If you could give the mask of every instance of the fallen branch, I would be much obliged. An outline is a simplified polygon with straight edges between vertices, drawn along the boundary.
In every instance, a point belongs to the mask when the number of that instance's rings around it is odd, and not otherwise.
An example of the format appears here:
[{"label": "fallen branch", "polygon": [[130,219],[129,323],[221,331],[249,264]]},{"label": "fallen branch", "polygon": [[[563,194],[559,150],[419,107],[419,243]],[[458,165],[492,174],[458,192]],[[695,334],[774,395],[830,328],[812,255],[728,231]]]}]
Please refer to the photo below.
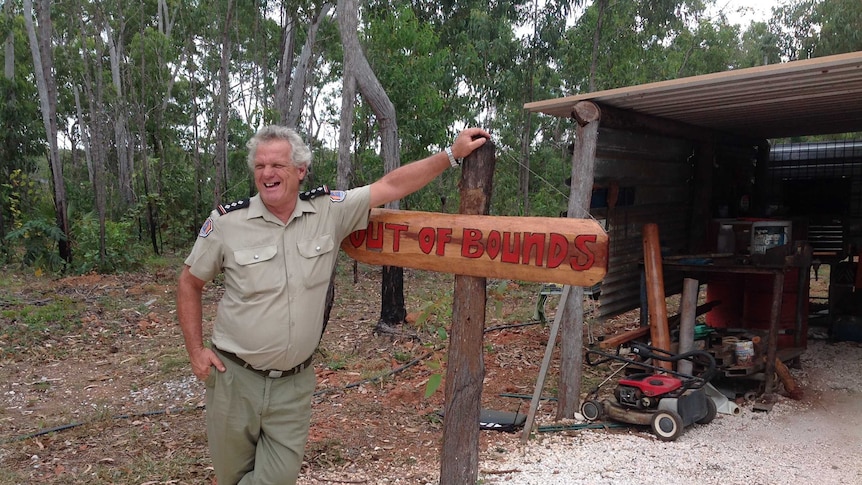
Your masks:
[{"label": "fallen branch", "polygon": [[369,382],[376,382],[390,376],[401,372],[426,359],[444,347],[438,346],[423,355],[414,359],[413,360],[387,372],[376,376],[351,383],[339,388],[328,388],[317,391],[312,395],[316,396],[332,392],[353,388]]}]

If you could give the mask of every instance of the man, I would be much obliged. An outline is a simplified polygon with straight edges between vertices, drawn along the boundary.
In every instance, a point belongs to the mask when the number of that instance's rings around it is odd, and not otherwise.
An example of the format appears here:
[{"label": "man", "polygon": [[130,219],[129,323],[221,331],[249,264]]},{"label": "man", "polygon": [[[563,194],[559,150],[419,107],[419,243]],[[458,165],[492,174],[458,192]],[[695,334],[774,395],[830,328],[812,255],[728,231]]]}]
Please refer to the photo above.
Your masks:
[{"label": "man", "polygon": [[[206,221],[179,277],[177,296],[178,317],[194,374],[205,382],[208,442],[219,485],[294,484],[299,474],[311,418],[311,397],[317,383],[310,359],[321,338],[326,292],[341,241],[351,232],[366,228],[370,209],[401,198],[421,188],[486,142],[490,135],[480,128],[464,129],[447,150],[396,169],[370,185],[340,193],[318,189],[300,194],[300,186],[308,174],[312,154],[295,131],[284,127],[270,126],[262,128],[248,143],[248,160],[258,194],[253,198],[218,207]],[[219,304],[212,340],[213,348],[204,347],[202,327],[202,293],[204,285],[220,273],[224,274],[224,294]]]}]

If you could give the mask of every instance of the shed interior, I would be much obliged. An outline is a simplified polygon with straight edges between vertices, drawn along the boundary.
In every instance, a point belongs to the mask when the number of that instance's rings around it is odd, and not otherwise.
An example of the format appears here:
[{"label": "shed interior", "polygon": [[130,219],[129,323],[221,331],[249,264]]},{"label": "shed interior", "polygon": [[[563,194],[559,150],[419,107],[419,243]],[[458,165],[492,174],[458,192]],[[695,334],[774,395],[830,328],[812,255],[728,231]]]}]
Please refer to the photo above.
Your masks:
[{"label": "shed interior", "polygon": [[[862,340],[862,271],[857,271],[862,249],[862,140],[846,140],[848,133],[862,134],[862,51],[853,53],[724,72],[527,103],[527,111],[574,119],[582,125],[577,108],[588,103],[600,112],[594,151],[574,150],[573,166],[592,165],[591,216],[604,223],[610,239],[608,272],[601,284],[600,319],[641,307],[644,320],[642,227],[646,224],[658,224],[665,262],[664,287],[667,295],[681,293],[685,270],[701,276],[710,292],[723,300],[706,315],[708,324],[727,327],[759,327],[770,314],[772,283],[761,274],[743,274],[747,269],[783,267],[784,285],[778,348],[804,348],[809,323],[826,326],[835,338]],[[706,277],[696,266],[673,267],[680,258],[722,259],[729,255],[740,272]],[[810,299],[807,275],[823,273],[824,265],[829,267],[829,294],[824,301]],[[836,135],[830,142],[773,144],[769,141],[807,135]]]}]

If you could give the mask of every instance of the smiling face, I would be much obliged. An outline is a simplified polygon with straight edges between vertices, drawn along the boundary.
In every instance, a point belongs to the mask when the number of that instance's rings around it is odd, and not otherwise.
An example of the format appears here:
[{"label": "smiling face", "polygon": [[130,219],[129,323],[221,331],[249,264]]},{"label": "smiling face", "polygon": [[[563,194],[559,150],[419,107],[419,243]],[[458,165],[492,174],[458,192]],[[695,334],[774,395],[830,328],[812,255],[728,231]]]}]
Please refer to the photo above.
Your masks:
[{"label": "smiling face", "polygon": [[298,167],[293,163],[291,144],[285,140],[272,140],[259,143],[256,151],[253,166],[255,185],[264,203],[269,210],[283,221],[287,222],[295,206],[301,182],[306,177],[307,167]]}]

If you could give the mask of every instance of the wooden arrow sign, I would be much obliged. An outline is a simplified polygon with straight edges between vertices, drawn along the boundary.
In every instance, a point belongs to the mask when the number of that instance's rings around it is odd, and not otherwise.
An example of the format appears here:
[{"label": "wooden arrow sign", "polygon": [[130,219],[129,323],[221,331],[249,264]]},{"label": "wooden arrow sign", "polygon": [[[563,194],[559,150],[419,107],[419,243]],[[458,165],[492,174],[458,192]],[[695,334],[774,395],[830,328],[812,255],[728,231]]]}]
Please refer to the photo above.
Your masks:
[{"label": "wooden arrow sign", "polygon": [[600,281],[607,272],[609,238],[597,221],[585,219],[470,215],[379,209],[372,209],[367,229],[354,232],[344,239],[341,246],[349,256],[361,262],[377,265],[403,267],[472,276],[542,282],[550,282],[576,286],[590,286]]}]

